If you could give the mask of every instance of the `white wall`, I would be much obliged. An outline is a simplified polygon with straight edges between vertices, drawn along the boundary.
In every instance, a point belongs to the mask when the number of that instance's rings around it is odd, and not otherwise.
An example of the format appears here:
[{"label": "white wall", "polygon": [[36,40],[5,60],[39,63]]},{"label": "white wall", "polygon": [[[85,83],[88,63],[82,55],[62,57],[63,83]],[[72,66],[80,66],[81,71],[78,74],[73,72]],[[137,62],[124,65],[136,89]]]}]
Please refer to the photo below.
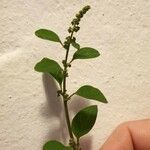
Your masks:
[{"label": "white wall", "polygon": [[[83,143],[86,150],[97,150],[114,128],[121,122],[129,120],[146,118],[150,118],[150,40],[150,0],[94,0],[88,0],[84,1],[78,0],[43,0],[1,0],[0,3],[0,149],[7,150],[41,150],[43,143],[50,139],[59,139],[64,142],[63,138],[66,134],[65,123],[63,117],[63,109],[60,104],[59,100],[55,100],[56,85],[52,79],[34,71],[34,65],[44,57],[49,57],[60,62],[64,55],[64,51],[59,44],[53,43],[39,39],[34,36],[34,31],[40,28],[48,28],[58,33],[63,40],[67,33],[67,29],[70,22],[78,10],[79,10],[85,5],[90,4],[92,8],[81,22],[81,29],[77,36],[82,46],[90,46],[99,50],[101,54],[100,58],[86,61],[80,60],[74,62],[70,71],[70,78],[69,84],[70,92],[73,92],[83,84],[91,84],[101,89],[109,101],[107,105],[98,103],[93,101],[92,104],[98,104],[99,108],[99,115],[95,126],[91,133],[85,138]],[[75,97],[70,106],[72,112],[78,111],[80,107],[84,107],[88,102]]]}]

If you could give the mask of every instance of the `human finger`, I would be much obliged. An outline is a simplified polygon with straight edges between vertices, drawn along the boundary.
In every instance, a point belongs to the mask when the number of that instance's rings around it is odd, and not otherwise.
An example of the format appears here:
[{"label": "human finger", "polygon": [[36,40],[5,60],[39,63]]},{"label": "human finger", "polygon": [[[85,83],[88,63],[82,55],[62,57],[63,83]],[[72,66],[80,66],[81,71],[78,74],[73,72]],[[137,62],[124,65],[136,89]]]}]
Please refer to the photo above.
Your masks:
[{"label": "human finger", "polygon": [[108,139],[103,145],[100,150],[135,150],[150,150],[150,119],[144,119],[146,120],[131,121],[124,123],[120,125],[114,130],[112,134]]}]

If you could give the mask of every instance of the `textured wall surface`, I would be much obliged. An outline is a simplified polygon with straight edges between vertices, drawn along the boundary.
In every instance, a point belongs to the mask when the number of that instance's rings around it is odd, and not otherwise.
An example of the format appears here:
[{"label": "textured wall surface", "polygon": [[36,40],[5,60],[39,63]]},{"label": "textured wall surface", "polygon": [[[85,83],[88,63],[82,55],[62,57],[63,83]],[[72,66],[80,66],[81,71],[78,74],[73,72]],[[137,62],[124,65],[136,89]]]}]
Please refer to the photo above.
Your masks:
[{"label": "textured wall surface", "polygon": [[[150,118],[150,38],[150,0],[87,0],[54,0],[0,0],[0,149],[5,150],[41,150],[44,142],[50,139],[57,139],[66,142],[63,138],[67,133],[63,116],[63,109],[59,100],[55,100],[57,87],[54,81],[50,78],[34,71],[34,67],[35,63],[44,57],[48,57],[52,59],[56,59],[59,63],[64,55],[64,51],[59,44],[53,43],[39,39],[34,36],[34,31],[40,28],[49,28],[59,34],[62,40],[67,34],[67,29],[76,12],[85,5],[90,4],[92,8],[81,22],[81,29],[77,36],[78,40],[82,46],[90,46],[99,50],[101,54],[99,58],[86,61],[82,60],[75,61],[69,72],[70,74],[69,83],[70,93],[74,91],[83,84],[91,84],[96,87],[100,88],[107,98],[109,102],[107,105],[94,102],[91,103],[99,105],[99,113],[95,127],[89,135],[83,139],[82,144],[85,150],[98,150],[100,146],[116,126],[123,121],[146,118]],[[81,99],[75,96],[70,106],[72,114],[91,102]]]}]

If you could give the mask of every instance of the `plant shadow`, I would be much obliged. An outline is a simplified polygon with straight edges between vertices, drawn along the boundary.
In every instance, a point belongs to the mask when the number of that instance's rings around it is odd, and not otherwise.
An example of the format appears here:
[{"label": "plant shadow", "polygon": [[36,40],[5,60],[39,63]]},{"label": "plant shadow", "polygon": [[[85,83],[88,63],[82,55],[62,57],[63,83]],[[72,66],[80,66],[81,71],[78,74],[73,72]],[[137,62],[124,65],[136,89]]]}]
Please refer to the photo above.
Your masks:
[{"label": "plant shadow", "polygon": [[[59,89],[56,84],[53,78],[47,74],[43,74],[42,79],[45,92],[46,100],[45,107],[44,105],[41,109],[41,113],[42,117],[47,118],[53,121],[53,120],[57,121],[57,125],[54,125],[46,136],[45,138],[47,141],[50,140],[57,140],[62,142],[66,144],[68,143],[69,136],[68,135],[67,127],[64,115],[64,110],[62,102],[61,97],[57,97],[57,90]],[[86,106],[90,105],[89,101],[86,101],[79,97],[73,97],[71,101],[67,104],[69,104],[69,111],[71,115],[70,116],[71,118],[80,110]],[[92,136],[88,135],[88,136],[86,135],[81,141],[81,146],[83,149],[90,150],[92,149]]]}]

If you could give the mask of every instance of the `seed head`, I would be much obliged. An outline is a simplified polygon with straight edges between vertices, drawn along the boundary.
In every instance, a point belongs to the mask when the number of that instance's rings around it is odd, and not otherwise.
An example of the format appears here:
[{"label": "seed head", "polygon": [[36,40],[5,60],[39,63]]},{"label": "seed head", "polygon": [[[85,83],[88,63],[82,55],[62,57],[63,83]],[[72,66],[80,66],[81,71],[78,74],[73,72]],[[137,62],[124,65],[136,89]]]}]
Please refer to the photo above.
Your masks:
[{"label": "seed head", "polygon": [[74,18],[72,22],[70,23],[73,25],[78,25],[80,20],[80,18]]},{"label": "seed head", "polygon": [[79,31],[80,27],[79,26],[75,26],[74,29],[75,32]]},{"label": "seed head", "polygon": [[71,36],[67,36],[66,39],[66,40],[69,44],[71,40]]},{"label": "seed head", "polygon": [[80,13],[76,14],[77,19],[78,18],[81,18]]},{"label": "seed head", "polygon": [[[76,14],[74,19],[71,21],[71,25],[73,26],[69,27],[68,32],[70,33],[74,32],[78,32],[80,28],[79,25],[79,24],[81,20],[84,15],[85,13],[86,15],[86,13],[90,8],[90,6],[88,5],[84,7],[83,6],[82,10],[81,10]],[[66,47],[68,47],[66,42],[65,44],[64,42],[64,47],[68,48]],[[68,40],[67,41],[68,43]]]},{"label": "seed head", "polygon": [[64,48],[67,49],[68,49],[69,45],[68,41],[65,41],[64,44]]},{"label": "seed head", "polygon": [[81,10],[87,11],[91,8],[88,4],[87,6],[86,6]]},{"label": "seed head", "polygon": [[79,11],[80,17],[81,18],[82,18],[84,14],[82,10]]},{"label": "seed head", "polygon": [[76,38],[74,36],[72,39],[72,42],[75,42],[76,40]]},{"label": "seed head", "polygon": [[71,26],[68,30],[69,34],[70,33],[74,31],[76,32],[81,28],[77,25],[79,25],[80,21],[84,14],[86,14],[86,13],[90,8],[90,6],[88,5],[84,7],[83,8],[83,9],[79,11],[76,15],[76,18],[73,19],[71,23],[73,27],[72,29]]},{"label": "seed head", "polygon": [[68,32],[71,33],[73,31],[72,28],[73,27],[69,27]]}]

